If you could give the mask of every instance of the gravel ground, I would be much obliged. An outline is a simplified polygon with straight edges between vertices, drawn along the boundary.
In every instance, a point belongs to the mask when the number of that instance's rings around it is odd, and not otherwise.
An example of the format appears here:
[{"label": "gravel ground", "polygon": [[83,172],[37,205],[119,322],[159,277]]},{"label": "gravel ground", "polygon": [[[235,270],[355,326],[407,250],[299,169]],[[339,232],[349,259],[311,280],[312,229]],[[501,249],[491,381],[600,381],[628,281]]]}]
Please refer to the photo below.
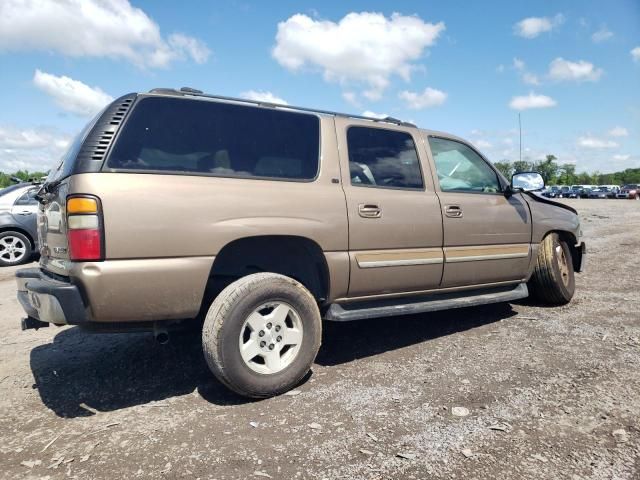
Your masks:
[{"label": "gravel ground", "polygon": [[262,401],[248,401],[228,392],[209,374],[197,339],[182,338],[165,346],[156,345],[149,334],[89,335],[70,327],[19,332],[21,311],[15,298],[14,269],[0,270],[0,478],[142,478],[407,479],[495,478],[622,479],[640,478],[640,202],[577,200],[568,202],[580,209],[588,252],[587,272],[577,276],[577,295],[568,307],[538,308],[525,302],[429,314],[324,326],[323,345],[311,375],[293,394]]}]

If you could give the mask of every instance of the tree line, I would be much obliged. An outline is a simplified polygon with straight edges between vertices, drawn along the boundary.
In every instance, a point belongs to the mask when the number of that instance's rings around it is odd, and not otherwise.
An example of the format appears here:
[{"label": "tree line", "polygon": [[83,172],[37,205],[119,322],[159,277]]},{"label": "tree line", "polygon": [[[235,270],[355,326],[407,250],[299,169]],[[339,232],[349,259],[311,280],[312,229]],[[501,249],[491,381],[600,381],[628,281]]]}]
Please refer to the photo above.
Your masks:
[{"label": "tree line", "polygon": [[602,173],[598,172],[588,173],[586,172],[576,173],[576,165],[567,163],[561,164],[557,163],[557,157],[553,155],[547,155],[545,159],[537,162],[533,162],[526,160],[519,160],[512,163],[507,161],[495,162],[494,166],[509,179],[513,174],[517,173],[533,171],[541,173],[546,185],[620,185],[634,183],[640,183],[640,168],[631,168],[612,173]]},{"label": "tree line", "polygon": [[11,179],[18,179],[22,182],[25,182],[35,180],[39,180],[46,176],[48,172],[30,172],[27,170],[20,170],[14,173],[8,174],[0,172],[0,188],[4,188],[13,184],[17,182]]}]

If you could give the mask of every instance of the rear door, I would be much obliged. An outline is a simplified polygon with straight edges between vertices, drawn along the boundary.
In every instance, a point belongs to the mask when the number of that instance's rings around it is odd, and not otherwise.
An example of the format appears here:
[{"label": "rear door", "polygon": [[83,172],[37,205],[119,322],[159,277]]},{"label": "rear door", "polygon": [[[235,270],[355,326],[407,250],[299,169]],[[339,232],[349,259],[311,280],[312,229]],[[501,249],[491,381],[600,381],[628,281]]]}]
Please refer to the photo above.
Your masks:
[{"label": "rear door", "polygon": [[28,189],[21,195],[17,199],[12,208],[11,212],[15,220],[23,226],[28,231],[32,238],[37,238],[36,220],[39,204],[35,196],[40,187],[33,187]]},{"label": "rear door", "polygon": [[349,296],[354,297],[426,290],[439,287],[443,265],[442,238],[442,222],[439,202],[434,190],[432,178],[429,172],[426,151],[416,129],[337,117],[336,122],[343,188],[345,192],[349,222],[349,247],[350,269]]},{"label": "rear door", "polygon": [[443,214],[445,263],[442,288],[519,280],[526,276],[529,265],[531,233],[531,219],[528,207],[520,194],[505,196],[497,174],[485,159],[467,144],[448,138],[429,136],[428,138],[438,182],[438,195],[441,201]]}]

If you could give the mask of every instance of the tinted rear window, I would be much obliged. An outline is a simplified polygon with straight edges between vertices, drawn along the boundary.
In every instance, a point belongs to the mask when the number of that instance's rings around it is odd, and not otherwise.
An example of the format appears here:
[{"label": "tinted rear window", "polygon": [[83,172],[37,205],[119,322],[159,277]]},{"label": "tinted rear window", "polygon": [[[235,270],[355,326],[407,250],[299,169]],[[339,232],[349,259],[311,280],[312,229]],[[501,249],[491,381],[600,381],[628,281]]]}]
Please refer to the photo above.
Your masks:
[{"label": "tinted rear window", "polygon": [[108,168],[144,171],[183,172],[217,176],[275,178],[285,179],[310,180],[316,177],[318,169],[319,147],[319,120],[316,116],[279,110],[205,101],[171,98],[150,97],[140,101],[131,113],[108,160]]},{"label": "tinted rear window", "polygon": [[365,127],[355,127],[348,128],[347,135],[351,181],[352,185],[373,187],[418,189],[423,188],[423,183],[418,156],[412,136],[406,132]]}]

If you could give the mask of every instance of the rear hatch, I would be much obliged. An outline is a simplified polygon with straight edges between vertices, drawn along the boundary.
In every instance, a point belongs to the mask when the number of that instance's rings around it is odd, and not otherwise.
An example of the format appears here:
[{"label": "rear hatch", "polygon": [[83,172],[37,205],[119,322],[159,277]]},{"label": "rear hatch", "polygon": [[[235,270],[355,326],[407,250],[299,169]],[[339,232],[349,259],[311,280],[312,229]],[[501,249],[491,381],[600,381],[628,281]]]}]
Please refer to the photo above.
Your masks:
[{"label": "rear hatch", "polygon": [[84,127],[74,140],[56,168],[52,169],[39,194],[40,202],[38,217],[38,234],[40,246],[40,267],[57,275],[68,275],[71,265],[67,203],[70,195],[79,194],[91,194],[99,197],[99,192],[73,192],[73,175],[99,172],[106,156],[117,133],[136,97],[136,94],[128,94],[116,100],[109,105]]}]

